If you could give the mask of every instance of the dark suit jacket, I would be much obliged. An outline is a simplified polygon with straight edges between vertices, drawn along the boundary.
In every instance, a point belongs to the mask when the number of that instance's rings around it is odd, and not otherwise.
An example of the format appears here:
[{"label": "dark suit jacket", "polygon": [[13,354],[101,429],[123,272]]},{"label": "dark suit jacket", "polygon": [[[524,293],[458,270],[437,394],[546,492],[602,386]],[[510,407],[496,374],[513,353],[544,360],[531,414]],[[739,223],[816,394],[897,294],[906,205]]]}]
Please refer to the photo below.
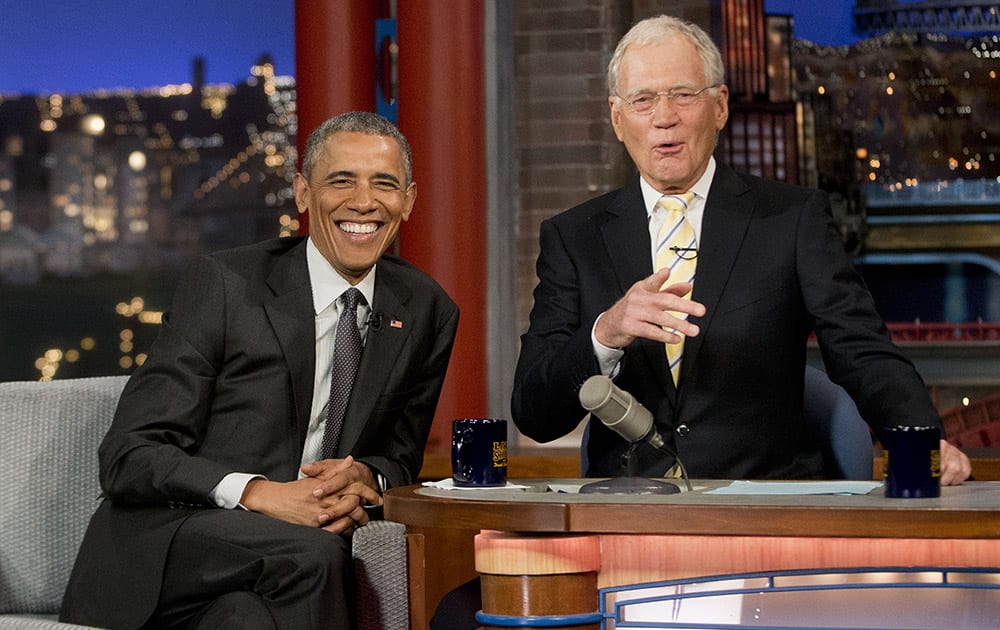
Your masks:
[{"label": "dark suit jacket", "polygon": [[[690,319],[701,327],[701,334],[686,340],[680,382],[676,388],[668,372],[663,344],[639,339],[627,347],[615,382],[653,412],[657,428],[681,458],[691,476],[707,478],[800,478],[820,475],[819,459],[801,421],[806,338],[815,329],[830,377],[846,389],[877,433],[883,424],[941,424],[923,383],[909,362],[894,348],[870,295],[845,253],[825,193],[739,174],[719,164],[706,202],[692,299],[707,306],[706,316]],[[630,285],[652,273],[647,224],[638,177],[627,186],[584,203],[544,222],[529,330],[523,335],[512,399],[513,420],[525,435],[545,443],[573,431],[585,414],[576,397],[583,382],[598,371],[590,336],[596,317],[624,295]],[[588,442],[589,476],[619,475],[626,442],[593,418]],[[638,474],[660,476],[673,460],[643,443],[638,450]]]},{"label": "dark suit jacket", "polygon": [[[180,281],[171,310],[145,364],[134,373],[123,393],[114,422],[99,450],[101,484],[107,498],[97,510],[83,542],[64,603],[65,619],[102,626],[135,627],[144,622],[157,602],[164,562],[173,534],[192,510],[209,509],[208,493],[230,472],[259,473],[274,481],[296,480],[312,404],[315,357],[314,311],[303,238],[270,241],[201,258]],[[384,475],[392,486],[415,482],[459,322],[457,306],[431,278],[397,257],[386,255],[378,261],[372,311],[383,316],[383,325],[370,328],[347,412],[338,458],[350,453]]]}]

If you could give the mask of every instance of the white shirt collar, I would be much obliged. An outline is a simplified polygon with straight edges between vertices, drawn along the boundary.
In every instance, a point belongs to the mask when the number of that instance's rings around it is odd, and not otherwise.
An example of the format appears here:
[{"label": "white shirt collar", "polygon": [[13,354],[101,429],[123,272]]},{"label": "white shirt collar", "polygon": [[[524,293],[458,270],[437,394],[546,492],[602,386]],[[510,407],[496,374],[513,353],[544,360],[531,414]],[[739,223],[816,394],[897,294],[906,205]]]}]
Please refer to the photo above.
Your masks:
[{"label": "white shirt collar", "polygon": [[[697,182],[689,189],[702,200],[706,200],[716,169],[716,162],[713,155],[711,156],[704,172]],[[640,185],[642,192],[645,207],[647,211],[647,216],[651,216],[656,206],[657,201],[664,195],[647,182],[644,177],[640,176]]]},{"label": "white shirt collar", "polygon": [[311,284],[315,314],[321,313],[345,291],[352,286],[360,290],[370,308],[373,303],[373,299],[376,271],[375,267],[356,285],[352,285],[338,273],[318,250],[310,237],[306,246],[307,265]]}]

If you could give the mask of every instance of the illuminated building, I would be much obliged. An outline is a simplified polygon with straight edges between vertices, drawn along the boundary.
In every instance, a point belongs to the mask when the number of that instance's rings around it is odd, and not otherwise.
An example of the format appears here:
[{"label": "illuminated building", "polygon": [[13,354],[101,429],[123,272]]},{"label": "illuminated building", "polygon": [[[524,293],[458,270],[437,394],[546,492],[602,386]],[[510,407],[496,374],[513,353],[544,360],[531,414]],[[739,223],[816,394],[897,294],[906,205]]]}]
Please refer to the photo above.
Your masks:
[{"label": "illuminated building", "polygon": [[[295,215],[291,183],[294,174],[296,126],[294,80],[276,76],[266,55],[253,65],[248,80],[238,85],[204,85],[202,60],[195,60],[194,84],[171,85],[145,90],[100,91],[86,94],[25,96],[0,100],[0,144],[4,149],[0,163],[0,233],[14,234],[17,228],[28,228],[39,234],[43,244],[38,263],[47,274],[63,277],[180,267],[191,255],[293,232]],[[4,270],[24,267],[23,247],[16,259],[0,256],[0,273],[25,278],[25,274]]]}]

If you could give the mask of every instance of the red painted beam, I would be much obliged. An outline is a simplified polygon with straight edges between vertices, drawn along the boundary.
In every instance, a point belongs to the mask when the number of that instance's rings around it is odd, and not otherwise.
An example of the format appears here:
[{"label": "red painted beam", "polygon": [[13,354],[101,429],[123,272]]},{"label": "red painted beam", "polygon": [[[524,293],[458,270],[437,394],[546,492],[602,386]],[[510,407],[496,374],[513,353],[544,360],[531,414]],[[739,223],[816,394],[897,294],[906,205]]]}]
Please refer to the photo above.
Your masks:
[{"label": "red painted beam", "polygon": [[[339,0],[333,3],[322,0],[295,0],[296,101],[298,120],[297,148],[300,161],[309,134],[325,120],[337,114],[354,110],[375,111],[375,21],[379,16],[381,3],[368,0]],[[308,216],[300,216],[300,232],[308,232]]]},{"label": "red painted beam", "polygon": [[487,412],[486,319],[486,208],[485,117],[483,70],[483,5],[480,1],[444,2],[436,0],[410,0],[398,3],[399,77],[399,125],[412,145],[418,194],[414,212],[401,229],[400,254],[437,279],[461,307],[461,319],[455,347],[427,451],[438,452],[450,449],[450,419],[462,417],[479,417]]}]

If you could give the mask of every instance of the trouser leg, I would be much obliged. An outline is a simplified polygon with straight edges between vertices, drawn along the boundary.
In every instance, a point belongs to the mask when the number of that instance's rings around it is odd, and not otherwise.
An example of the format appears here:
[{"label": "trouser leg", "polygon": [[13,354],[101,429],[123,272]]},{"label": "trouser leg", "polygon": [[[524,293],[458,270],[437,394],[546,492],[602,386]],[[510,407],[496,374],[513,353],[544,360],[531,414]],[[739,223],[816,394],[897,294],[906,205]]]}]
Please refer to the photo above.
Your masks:
[{"label": "trouser leg", "polygon": [[476,613],[482,609],[481,584],[480,578],[477,577],[457,587],[445,595],[439,603],[429,624],[431,630],[475,630],[481,626],[475,619]]},{"label": "trouser leg", "polygon": [[[167,560],[159,602],[150,624],[157,627],[181,628],[202,620],[218,625],[228,610],[241,617],[245,628],[251,616],[263,627],[292,628],[352,628],[354,624],[353,604],[355,588],[349,540],[319,529],[287,523],[254,512],[208,509],[187,519],[175,535]],[[246,597],[229,597],[215,603],[229,593],[253,593],[261,605]]]}]

